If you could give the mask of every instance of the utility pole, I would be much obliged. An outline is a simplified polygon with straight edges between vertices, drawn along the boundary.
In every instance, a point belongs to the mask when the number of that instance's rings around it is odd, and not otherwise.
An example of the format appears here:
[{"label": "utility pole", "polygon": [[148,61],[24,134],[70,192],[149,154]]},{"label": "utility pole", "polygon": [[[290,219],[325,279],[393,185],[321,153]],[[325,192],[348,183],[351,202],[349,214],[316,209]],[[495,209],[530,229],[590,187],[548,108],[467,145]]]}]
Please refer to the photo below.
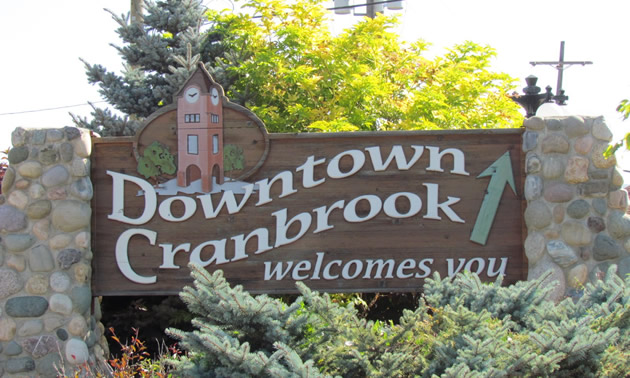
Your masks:
[{"label": "utility pole", "polygon": [[367,17],[374,19],[376,16],[376,9],[374,4],[374,0],[367,0],[366,3],[366,9]]},{"label": "utility pole", "polygon": [[131,0],[130,9],[130,20],[132,24],[136,23],[141,24],[143,23],[143,0]]},{"label": "utility pole", "polygon": [[590,61],[564,61],[564,52],[565,42],[561,40],[559,61],[534,61],[529,63],[533,66],[540,65],[548,65],[555,66],[558,71],[558,75],[556,91],[556,96],[559,97],[562,95],[563,91],[562,87],[563,77],[563,71],[570,66],[578,64],[583,66],[589,64],[594,64]]}]

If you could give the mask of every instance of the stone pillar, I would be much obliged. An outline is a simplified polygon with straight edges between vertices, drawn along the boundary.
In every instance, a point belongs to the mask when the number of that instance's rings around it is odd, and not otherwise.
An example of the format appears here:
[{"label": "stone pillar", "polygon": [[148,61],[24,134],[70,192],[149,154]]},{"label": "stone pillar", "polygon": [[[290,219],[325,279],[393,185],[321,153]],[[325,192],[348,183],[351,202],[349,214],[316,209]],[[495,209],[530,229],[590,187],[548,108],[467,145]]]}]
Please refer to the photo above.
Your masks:
[{"label": "stone pillar", "polygon": [[546,118],[533,117],[526,120],[524,124],[526,130],[523,135],[523,149],[526,154],[526,176],[524,192],[527,203],[525,217],[528,233],[524,248],[529,262],[528,279],[535,279],[551,269],[550,281],[560,282],[551,295],[552,299],[559,300],[567,296],[578,296],[587,281],[601,279],[611,264],[618,264],[618,274],[623,277],[630,272],[630,219],[626,214],[628,203],[628,193],[621,188],[623,179],[615,167],[616,163],[615,157],[605,158],[603,154],[612,139],[612,134],[601,117],[595,118],[571,116]]},{"label": "stone pillar", "polygon": [[98,300],[92,298],[90,285],[92,252],[90,243],[91,201],[93,192],[90,177],[91,136],[89,131],[70,127],[59,129],[35,130],[16,129],[11,136],[13,146],[8,155],[10,165],[3,180],[0,206],[0,376],[56,376],[55,366],[64,366],[67,372],[80,365],[101,360],[108,349],[100,319],[100,308]]}]

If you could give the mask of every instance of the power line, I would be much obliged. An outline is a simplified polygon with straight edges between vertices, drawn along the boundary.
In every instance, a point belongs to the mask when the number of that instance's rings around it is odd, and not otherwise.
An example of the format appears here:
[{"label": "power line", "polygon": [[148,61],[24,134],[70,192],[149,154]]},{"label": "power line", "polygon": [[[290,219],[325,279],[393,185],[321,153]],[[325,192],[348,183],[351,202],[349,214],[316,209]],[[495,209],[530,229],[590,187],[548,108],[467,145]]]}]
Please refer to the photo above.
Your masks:
[{"label": "power line", "polygon": [[11,115],[40,112],[56,110],[70,108],[95,104],[106,102],[107,101],[98,101],[94,102],[88,102],[79,104],[63,106],[51,108],[47,108],[32,110],[20,111],[16,112],[0,113],[0,116]]}]

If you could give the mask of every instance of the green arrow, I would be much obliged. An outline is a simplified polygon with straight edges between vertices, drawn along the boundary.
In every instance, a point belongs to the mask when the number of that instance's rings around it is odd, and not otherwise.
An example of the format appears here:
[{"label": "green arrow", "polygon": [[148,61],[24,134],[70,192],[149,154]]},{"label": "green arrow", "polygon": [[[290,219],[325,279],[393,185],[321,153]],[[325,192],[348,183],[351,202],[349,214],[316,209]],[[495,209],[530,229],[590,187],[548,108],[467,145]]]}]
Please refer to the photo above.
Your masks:
[{"label": "green arrow", "polygon": [[512,167],[509,151],[506,151],[503,155],[494,162],[480,174],[476,178],[492,176],[471,234],[470,240],[481,245],[485,245],[499,205],[506,184],[509,184],[515,194],[516,192]]}]

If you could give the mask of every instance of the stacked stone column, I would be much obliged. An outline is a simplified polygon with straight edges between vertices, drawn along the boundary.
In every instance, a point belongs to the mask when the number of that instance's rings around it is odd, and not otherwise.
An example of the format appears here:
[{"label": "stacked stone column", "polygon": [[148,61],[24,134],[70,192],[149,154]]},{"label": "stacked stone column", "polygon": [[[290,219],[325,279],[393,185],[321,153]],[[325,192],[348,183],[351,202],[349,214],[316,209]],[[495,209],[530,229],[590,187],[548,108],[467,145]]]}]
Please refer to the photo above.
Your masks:
[{"label": "stacked stone column", "polygon": [[618,264],[618,274],[623,277],[630,272],[630,219],[626,214],[628,203],[628,193],[622,189],[623,179],[615,167],[616,161],[614,156],[607,158],[603,155],[612,139],[612,134],[602,118],[569,116],[562,118],[549,118],[531,117],[524,122],[523,149],[526,154],[526,176],[524,192],[527,202],[525,217],[528,233],[525,243],[525,252],[529,262],[528,279],[535,279],[551,269],[552,273],[548,280],[560,283],[551,294],[552,299],[559,300],[567,296],[579,296],[584,283],[602,278],[611,264]]},{"label": "stacked stone column", "polygon": [[0,376],[56,376],[55,366],[70,368],[97,361],[105,355],[107,347],[100,318],[99,302],[92,298],[90,286],[92,253],[90,245],[91,200],[93,192],[90,176],[91,137],[89,131],[68,127],[61,129],[35,130],[16,129],[11,136],[13,146],[8,155],[10,165],[3,180],[0,204]]}]

